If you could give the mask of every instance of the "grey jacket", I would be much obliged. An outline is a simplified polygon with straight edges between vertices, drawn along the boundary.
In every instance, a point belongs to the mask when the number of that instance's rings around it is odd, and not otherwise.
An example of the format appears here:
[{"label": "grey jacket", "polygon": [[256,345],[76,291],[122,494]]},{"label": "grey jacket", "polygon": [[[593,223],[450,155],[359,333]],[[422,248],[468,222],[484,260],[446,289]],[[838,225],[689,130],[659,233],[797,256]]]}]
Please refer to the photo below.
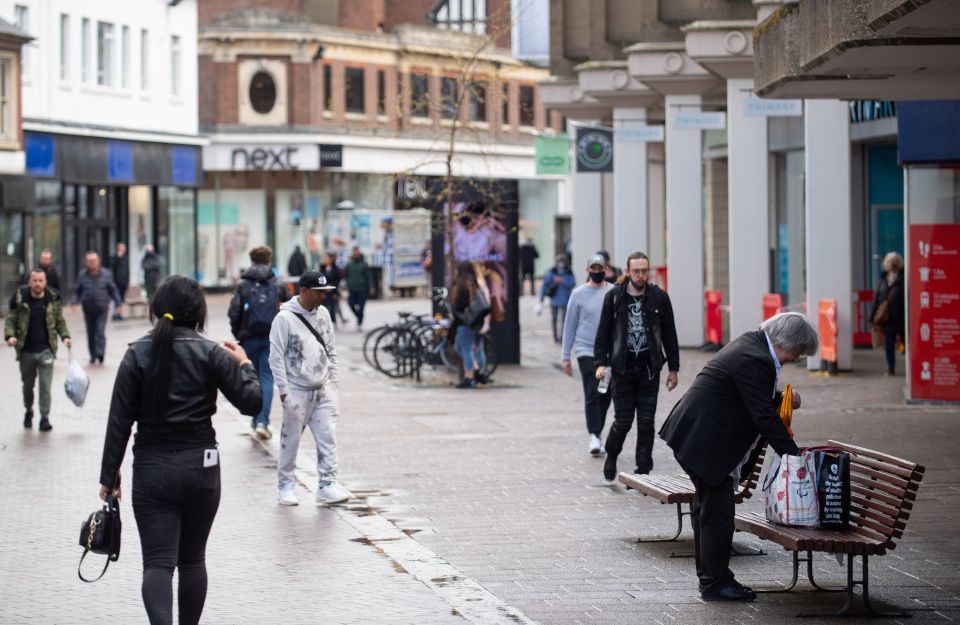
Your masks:
[{"label": "grey jacket", "polygon": [[75,304],[80,303],[85,311],[102,311],[110,309],[111,301],[121,306],[122,302],[111,273],[108,269],[101,267],[96,275],[91,275],[87,269],[82,270],[78,275],[71,303]]}]

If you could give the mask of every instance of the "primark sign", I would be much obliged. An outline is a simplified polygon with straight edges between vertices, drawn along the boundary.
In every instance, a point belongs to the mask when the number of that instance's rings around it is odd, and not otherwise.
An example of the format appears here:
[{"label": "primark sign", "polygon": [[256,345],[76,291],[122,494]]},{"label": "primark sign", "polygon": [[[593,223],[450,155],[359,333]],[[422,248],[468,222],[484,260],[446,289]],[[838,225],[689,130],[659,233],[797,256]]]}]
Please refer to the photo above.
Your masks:
[{"label": "primark sign", "polygon": [[744,101],[744,115],[747,117],[795,117],[803,115],[803,107],[802,100],[798,99],[766,99],[754,97],[750,97]]}]

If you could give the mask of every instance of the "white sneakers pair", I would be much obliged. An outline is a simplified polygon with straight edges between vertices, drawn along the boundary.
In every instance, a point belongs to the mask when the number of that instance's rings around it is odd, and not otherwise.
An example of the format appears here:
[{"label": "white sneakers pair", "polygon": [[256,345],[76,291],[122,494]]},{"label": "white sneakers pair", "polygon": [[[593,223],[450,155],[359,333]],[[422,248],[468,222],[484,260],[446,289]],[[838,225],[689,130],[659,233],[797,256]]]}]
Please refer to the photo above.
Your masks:
[{"label": "white sneakers pair", "polygon": [[[321,486],[317,489],[315,500],[318,505],[324,505],[342,503],[352,498],[353,494],[347,489],[337,482],[333,482]],[[299,501],[292,487],[279,489],[277,503],[282,506],[295,506],[299,505]]]},{"label": "white sneakers pair", "polygon": [[272,433],[266,424],[257,424],[254,429],[255,436],[261,440],[268,440],[272,438]]},{"label": "white sneakers pair", "polygon": [[602,446],[601,441],[599,436],[595,434],[590,434],[589,453],[594,456],[606,453]]}]

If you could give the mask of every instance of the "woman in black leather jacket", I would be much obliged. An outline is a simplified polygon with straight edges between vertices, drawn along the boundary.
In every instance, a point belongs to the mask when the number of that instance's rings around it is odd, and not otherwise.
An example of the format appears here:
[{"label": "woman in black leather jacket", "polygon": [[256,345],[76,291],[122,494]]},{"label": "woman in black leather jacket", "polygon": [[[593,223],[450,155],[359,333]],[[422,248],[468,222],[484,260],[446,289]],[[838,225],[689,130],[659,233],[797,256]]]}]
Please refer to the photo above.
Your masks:
[{"label": "woman in black leather jacket", "polygon": [[100,496],[120,496],[119,471],[133,424],[137,422],[132,483],[133,512],[137,521],[143,555],[142,596],[151,625],[172,624],[172,579],[174,568],[179,569],[179,624],[198,624],[207,591],[205,546],[219,504],[221,483],[217,443],[211,419],[216,410],[218,389],[245,415],[257,415],[261,409],[262,393],[258,375],[241,346],[228,342],[221,346],[201,335],[206,319],[206,303],[201,288],[194,279],[173,275],[160,286],[151,301],[151,317],[155,323],[153,332],[130,344],[119,368],[114,387],[102,459]]}]

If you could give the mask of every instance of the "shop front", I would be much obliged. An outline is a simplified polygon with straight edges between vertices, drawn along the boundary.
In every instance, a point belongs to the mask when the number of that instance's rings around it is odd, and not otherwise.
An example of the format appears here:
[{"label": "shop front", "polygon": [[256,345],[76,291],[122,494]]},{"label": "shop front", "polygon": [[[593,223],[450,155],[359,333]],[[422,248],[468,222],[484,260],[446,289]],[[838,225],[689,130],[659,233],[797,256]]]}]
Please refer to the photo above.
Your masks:
[{"label": "shop front", "polygon": [[196,222],[196,188],[200,178],[198,146],[122,140],[25,131],[26,171],[34,177],[33,191],[34,205],[29,220],[29,236],[26,242],[26,258],[33,263],[42,251],[49,248],[61,272],[61,285],[66,292],[72,288],[88,251],[98,252],[105,263],[120,242],[127,243],[132,283],[143,284],[141,264],[147,245],[152,245],[163,260],[164,276],[176,274],[193,276],[197,275]]},{"label": "shop front", "polygon": [[26,268],[26,258],[24,249],[26,216],[30,213],[33,201],[32,181],[29,177],[0,175],[0,297],[6,298],[20,283],[21,277]]}]

